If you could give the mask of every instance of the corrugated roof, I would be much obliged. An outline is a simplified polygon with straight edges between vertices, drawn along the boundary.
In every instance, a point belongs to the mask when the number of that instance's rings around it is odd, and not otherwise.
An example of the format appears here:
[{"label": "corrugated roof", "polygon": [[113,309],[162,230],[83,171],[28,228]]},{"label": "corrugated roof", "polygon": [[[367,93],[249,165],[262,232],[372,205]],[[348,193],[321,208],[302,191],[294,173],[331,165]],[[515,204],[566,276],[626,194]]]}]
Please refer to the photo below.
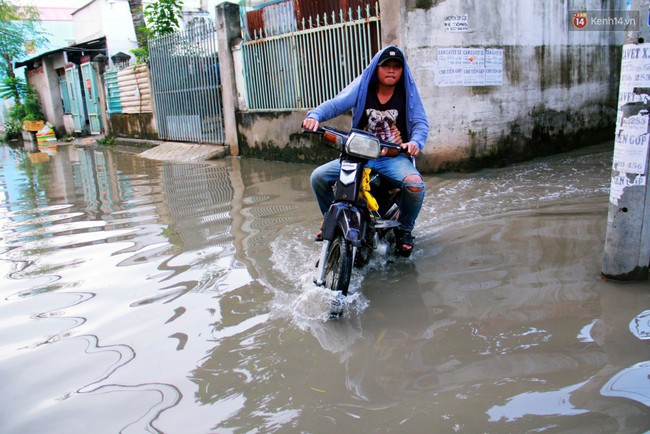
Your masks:
[{"label": "corrugated roof", "polygon": [[[48,51],[18,62],[14,62],[14,67],[18,68],[29,65],[36,60],[52,54],[64,51],[71,53],[86,51],[105,52],[106,36],[101,37],[93,40],[75,44],[67,47],[58,48]],[[99,46],[101,48],[95,48]]]}]

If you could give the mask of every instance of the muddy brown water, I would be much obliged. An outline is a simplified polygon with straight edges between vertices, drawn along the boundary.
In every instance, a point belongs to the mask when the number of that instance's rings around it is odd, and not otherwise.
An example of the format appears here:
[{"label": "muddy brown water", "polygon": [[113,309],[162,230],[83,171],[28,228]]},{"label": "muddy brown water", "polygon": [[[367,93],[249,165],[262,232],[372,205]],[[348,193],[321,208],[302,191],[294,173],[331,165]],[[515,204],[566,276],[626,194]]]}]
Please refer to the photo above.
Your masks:
[{"label": "muddy brown water", "polygon": [[428,175],[426,201],[415,231],[417,250],[411,259],[375,258],[364,269],[355,270],[347,315],[340,321],[326,321],[330,293],[311,283],[318,246],[310,240],[321,219],[307,182],[313,166],[231,158],[202,164],[176,164],[143,159],[134,150],[60,146],[38,157],[5,145],[0,148],[0,431],[7,433],[48,432],[57,433],[432,432],[646,432],[650,426],[650,283],[623,284],[603,281],[600,274],[606,224],[612,143],[509,167],[468,174]]}]

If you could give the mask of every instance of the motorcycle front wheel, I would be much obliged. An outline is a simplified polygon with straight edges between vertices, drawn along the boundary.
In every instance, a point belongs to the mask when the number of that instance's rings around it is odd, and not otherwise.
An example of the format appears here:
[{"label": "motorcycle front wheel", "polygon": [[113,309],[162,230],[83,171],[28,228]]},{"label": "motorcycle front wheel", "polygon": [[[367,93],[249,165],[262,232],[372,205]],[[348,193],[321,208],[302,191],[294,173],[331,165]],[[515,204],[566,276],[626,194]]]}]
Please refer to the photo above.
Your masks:
[{"label": "motorcycle front wheel", "polygon": [[340,291],[342,295],[347,296],[351,276],[352,266],[352,250],[351,246],[340,233],[333,240],[328,253],[325,266],[325,287],[335,291]]}]

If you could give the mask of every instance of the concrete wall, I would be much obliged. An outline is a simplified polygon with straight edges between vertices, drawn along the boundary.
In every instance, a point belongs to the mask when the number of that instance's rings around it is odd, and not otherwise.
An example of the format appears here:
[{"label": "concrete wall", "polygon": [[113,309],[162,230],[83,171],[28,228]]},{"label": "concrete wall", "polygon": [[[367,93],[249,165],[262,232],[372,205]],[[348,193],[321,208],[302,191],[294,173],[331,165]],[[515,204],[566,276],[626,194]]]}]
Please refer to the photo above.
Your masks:
[{"label": "concrete wall", "polygon": [[[131,138],[157,140],[159,139],[153,105],[149,68],[147,64],[142,64],[136,67],[128,67],[117,73],[117,85],[122,109],[121,113],[106,113],[107,134],[124,138]],[[105,89],[106,84],[102,76],[102,88]]]},{"label": "concrete wall", "polygon": [[130,50],[137,48],[137,41],[129,7],[127,0],[109,2],[105,4],[102,16],[103,20],[103,29],[107,44],[107,54],[109,58],[119,52],[130,54]]},{"label": "concrete wall", "polygon": [[[381,0],[382,40],[384,46],[393,43],[404,48],[423,100],[432,129],[417,166],[424,172],[493,166],[613,139],[621,53],[625,32],[589,32],[569,31],[571,10],[625,10],[626,0],[578,1],[563,0],[519,2],[504,0],[484,1],[468,0]],[[295,134],[305,113],[273,114],[239,112],[237,126],[243,154],[264,158],[318,161],[318,152],[304,150],[309,142]],[[438,48],[495,49],[503,53],[502,74],[497,86],[437,85]],[[468,16],[466,32],[449,32],[444,27],[448,16]],[[647,18],[647,7],[641,14],[642,26]]]},{"label": "concrete wall", "polygon": [[63,110],[59,85],[59,77],[56,71],[56,67],[61,63],[60,55],[58,56],[47,56],[42,59],[42,65],[35,69],[26,72],[27,80],[30,85],[34,86],[37,92],[41,106],[41,110],[45,116],[45,120],[51,122],[55,127],[58,134],[63,134],[65,130],[63,118]]},{"label": "concrete wall", "polygon": [[48,88],[48,93],[39,93],[42,103],[42,108],[47,120],[54,124],[56,131],[60,134],[65,130],[63,118],[64,113],[61,94],[60,90],[58,70],[62,69],[63,63],[63,55],[57,55],[55,56],[48,56],[43,59],[45,78]]},{"label": "concrete wall", "polygon": [[117,73],[117,79],[122,109],[122,113],[113,113],[108,116],[108,124],[109,134],[120,137],[158,140],[158,134],[151,96],[151,81],[148,66],[144,64],[135,68],[129,67]]},{"label": "concrete wall", "polygon": [[147,113],[153,111],[152,103],[151,82],[148,65],[143,64],[136,67],[132,67],[126,68],[117,73],[117,77],[122,113]]},{"label": "concrete wall", "polygon": [[[402,13],[405,24],[393,26],[382,19],[384,37],[391,35],[396,43],[405,47],[408,61],[415,75],[432,128],[419,166],[424,170],[436,170],[459,165],[486,165],[555,152],[572,147],[613,139],[620,64],[620,54],[625,32],[599,32],[569,31],[571,9],[625,10],[625,1],[572,2],[565,0],[544,2],[478,1],[402,0]],[[494,86],[436,86],[438,48],[493,48],[503,50],[503,67],[502,84]],[[468,32],[449,32],[443,27],[447,17],[468,15]]]},{"label": "concrete wall", "polygon": [[[316,137],[301,133],[301,124],[306,115],[306,111],[290,112],[245,112],[239,111],[236,117],[239,147],[239,156],[289,162],[315,163],[319,164],[330,160],[338,156],[335,152],[322,145]],[[345,115],[322,124],[348,130],[351,123],[351,116]]]},{"label": "concrete wall", "polygon": [[159,138],[155,122],[154,113],[114,113],[109,115],[108,134],[114,136],[128,138],[158,140]]},{"label": "concrete wall", "polygon": [[79,9],[73,14],[74,32],[74,36],[77,43],[94,39],[103,35],[102,14],[103,0],[95,0],[90,2],[83,7]]},{"label": "concrete wall", "polygon": [[130,54],[131,49],[138,48],[129,7],[127,0],[95,0],[73,13],[76,43],[87,41],[106,36],[107,54],[109,58],[119,52]]}]

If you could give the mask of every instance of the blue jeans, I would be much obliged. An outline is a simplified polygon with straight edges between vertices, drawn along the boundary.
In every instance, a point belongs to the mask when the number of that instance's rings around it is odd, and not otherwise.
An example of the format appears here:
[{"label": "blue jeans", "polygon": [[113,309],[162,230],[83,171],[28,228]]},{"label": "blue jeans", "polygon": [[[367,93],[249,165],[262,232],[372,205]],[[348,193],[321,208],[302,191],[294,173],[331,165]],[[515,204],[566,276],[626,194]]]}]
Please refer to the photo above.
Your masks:
[{"label": "blue jeans", "polygon": [[[369,161],[366,167],[374,169],[391,180],[395,185],[400,187],[402,191],[399,205],[400,213],[399,221],[401,228],[411,232],[422,206],[425,193],[424,181],[407,183],[402,181],[409,175],[417,175],[422,178],[418,171],[407,156],[400,153],[397,157],[382,157]],[[311,186],[319,205],[321,212],[325,214],[335,199],[333,187],[339,177],[340,167],[338,158],[318,167],[311,173]],[[413,192],[408,187],[421,189],[421,191]]]}]

